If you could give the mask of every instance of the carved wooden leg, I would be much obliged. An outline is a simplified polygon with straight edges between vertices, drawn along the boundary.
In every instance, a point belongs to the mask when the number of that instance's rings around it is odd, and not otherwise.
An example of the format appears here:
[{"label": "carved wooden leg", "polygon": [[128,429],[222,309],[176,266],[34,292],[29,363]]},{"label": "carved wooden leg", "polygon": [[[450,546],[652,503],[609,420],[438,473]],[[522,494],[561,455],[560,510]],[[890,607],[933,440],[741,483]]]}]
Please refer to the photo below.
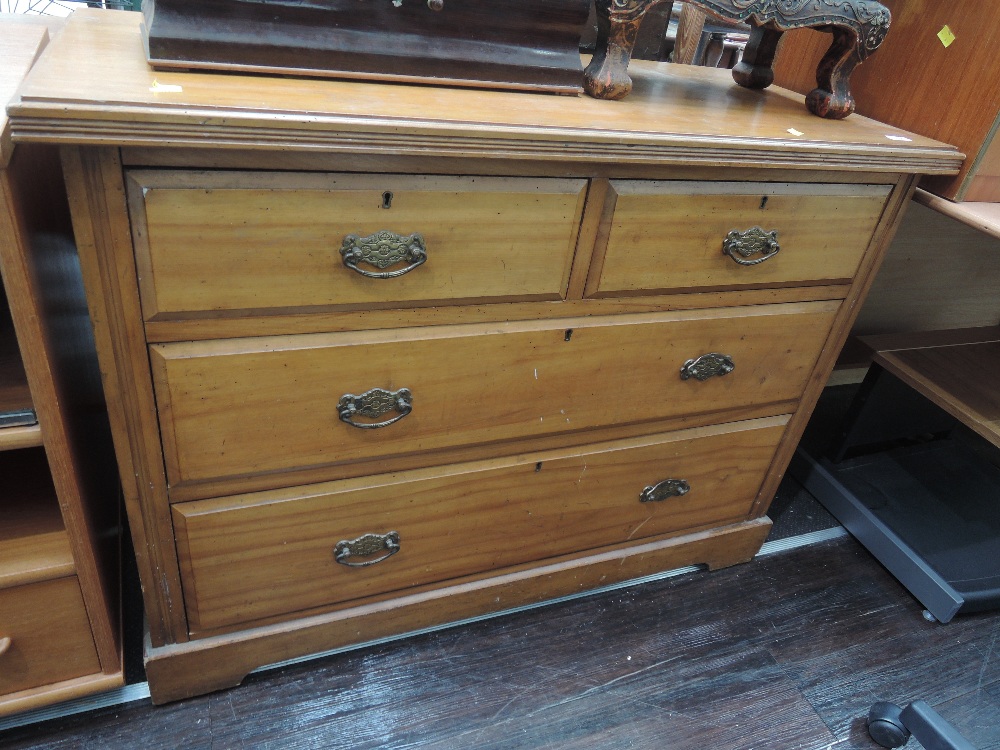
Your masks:
[{"label": "carved wooden leg", "polygon": [[813,114],[830,119],[842,119],[854,112],[855,102],[850,90],[850,76],[854,69],[862,60],[856,32],[848,28],[831,27],[833,42],[819,64],[816,75],[818,87],[808,94],[806,100],[807,107]]},{"label": "carved wooden leg", "polygon": [[783,32],[778,30],[766,28],[751,22],[752,31],[741,60],[733,69],[733,78],[741,86],[753,89],[764,89],[773,82],[774,76],[772,66],[778,44]]},{"label": "carved wooden leg", "polygon": [[647,10],[666,0],[596,0],[598,28],[595,53],[585,72],[585,90],[595,98],[620,100],[629,94],[633,86],[627,70],[640,25]]}]

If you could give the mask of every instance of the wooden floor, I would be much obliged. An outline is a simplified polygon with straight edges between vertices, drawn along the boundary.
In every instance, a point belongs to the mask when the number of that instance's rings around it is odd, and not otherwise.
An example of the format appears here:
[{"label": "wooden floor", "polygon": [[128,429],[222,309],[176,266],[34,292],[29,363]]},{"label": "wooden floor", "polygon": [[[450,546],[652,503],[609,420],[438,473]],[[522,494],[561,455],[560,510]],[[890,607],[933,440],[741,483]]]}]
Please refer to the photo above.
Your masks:
[{"label": "wooden floor", "polygon": [[251,676],[240,688],[163,707],[139,703],[0,733],[0,748],[352,748],[647,748],[683,750],[874,748],[863,726],[868,707],[879,698],[901,703],[923,697],[958,727],[979,750],[1000,747],[1000,614],[972,615],[943,626],[923,621],[920,606],[852,539],[841,540],[773,555],[714,574],[694,573]]}]

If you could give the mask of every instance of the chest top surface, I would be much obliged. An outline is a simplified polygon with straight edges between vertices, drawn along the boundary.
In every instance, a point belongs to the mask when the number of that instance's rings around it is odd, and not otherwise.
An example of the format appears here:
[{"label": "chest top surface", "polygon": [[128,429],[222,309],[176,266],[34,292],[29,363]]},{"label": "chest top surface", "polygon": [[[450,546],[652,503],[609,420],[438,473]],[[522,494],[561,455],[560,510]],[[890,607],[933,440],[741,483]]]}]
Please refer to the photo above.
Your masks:
[{"label": "chest top surface", "polygon": [[74,13],[66,27],[35,66],[9,110],[14,139],[66,143],[311,150],[352,150],[372,153],[635,163],[720,164],[922,173],[955,173],[964,157],[953,147],[855,115],[841,121],[827,121],[808,114],[799,95],[776,88],[753,92],[735,85],[728,70],[642,62],[634,66],[635,91],[622,102],[559,95],[321,79],[153,70],[143,55],[139,13],[80,10]]}]

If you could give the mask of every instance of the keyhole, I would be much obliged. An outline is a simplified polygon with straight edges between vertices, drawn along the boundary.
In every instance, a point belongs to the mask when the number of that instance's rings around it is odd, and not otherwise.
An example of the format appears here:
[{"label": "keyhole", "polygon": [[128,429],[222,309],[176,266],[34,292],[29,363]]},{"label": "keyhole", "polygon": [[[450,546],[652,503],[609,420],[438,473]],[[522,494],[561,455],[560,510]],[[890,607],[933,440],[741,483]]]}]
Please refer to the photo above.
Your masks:
[{"label": "keyhole", "polygon": [[564,337],[564,341],[568,342],[571,340],[573,333],[573,329],[566,329]]},{"label": "keyhole", "polygon": [[393,193],[389,191],[385,191],[382,196],[382,209],[390,209],[392,204],[393,197]]},{"label": "keyhole", "polygon": [[761,210],[765,209],[766,205],[768,201],[768,196],[763,196],[759,207]]}]

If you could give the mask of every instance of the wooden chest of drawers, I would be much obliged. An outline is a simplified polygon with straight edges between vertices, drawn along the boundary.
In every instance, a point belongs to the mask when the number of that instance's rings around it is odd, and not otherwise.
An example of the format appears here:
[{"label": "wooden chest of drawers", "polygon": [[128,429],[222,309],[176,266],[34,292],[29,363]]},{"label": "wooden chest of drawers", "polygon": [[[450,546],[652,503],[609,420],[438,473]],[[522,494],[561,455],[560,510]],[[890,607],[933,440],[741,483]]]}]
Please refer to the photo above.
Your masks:
[{"label": "wooden chest of drawers", "polygon": [[[147,669],[154,700],[165,701],[234,684],[262,664],[540,601],[696,562],[715,568],[751,559],[770,527],[764,513],[919,173],[955,173],[962,157],[949,147],[859,118],[834,123],[810,117],[785,93],[736,91],[721,71],[637,66],[635,93],[625,102],[334,82],[152,73],[144,66],[137,17],[78,11],[11,111],[17,138],[61,142],[75,227],[116,428],[116,446],[144,587],[149,629]],[[123,55],[115,82],[85,64],[106,44]],[[72,88],[61,77],[71,64],[76,70]]]}]

